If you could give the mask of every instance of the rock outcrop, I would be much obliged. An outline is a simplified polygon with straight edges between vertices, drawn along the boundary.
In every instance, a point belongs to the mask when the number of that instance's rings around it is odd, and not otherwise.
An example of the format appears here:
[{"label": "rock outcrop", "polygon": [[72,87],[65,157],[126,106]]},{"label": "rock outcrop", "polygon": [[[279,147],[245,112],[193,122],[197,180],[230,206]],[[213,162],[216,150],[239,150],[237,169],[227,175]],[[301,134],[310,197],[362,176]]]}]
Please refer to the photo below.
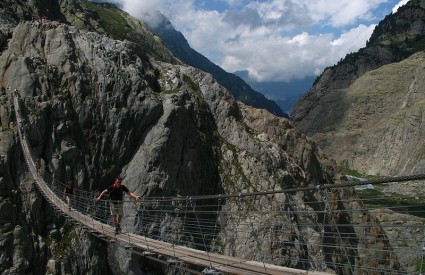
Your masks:
[{"label": "rock outcrop", "polygon": [[[417,269],[417,262],[415,265],[415,259],[412,260],[406,251],[410,247],[416,243],[423,243],[423,237],[425,233],[423,227],[424,219],[413,215],[397,213],[389,209],[376,209],[371,211],[371,214],[378,218],[380,225],[386,226],[386,235],[393,241],[392,246],[398,257],[400,262],[411,263],[407,270],[408,273],[415,273]],[[401,228],[399,224],[410,224],[410,228]]]}]

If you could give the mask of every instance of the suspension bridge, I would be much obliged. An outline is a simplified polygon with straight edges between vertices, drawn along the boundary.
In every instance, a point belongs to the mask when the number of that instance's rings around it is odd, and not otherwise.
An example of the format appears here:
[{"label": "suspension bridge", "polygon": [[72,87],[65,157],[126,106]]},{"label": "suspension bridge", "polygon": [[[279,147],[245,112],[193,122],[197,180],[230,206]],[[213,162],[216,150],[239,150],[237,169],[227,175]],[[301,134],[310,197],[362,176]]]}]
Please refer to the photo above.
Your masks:
[{"label": "suspension bridge", "polygon": [[[371,186],[415,181],[423,189],[425,185],[425,175],[418,175],[350,182],[330,185],[326,184],[314,186],[266,192],[186,197],[158,197],[124,201],[124,220],[122,224],[123,232],[115,235],[110,219],[108,201],[96,202],[97,193],[78,189],[70,210],[63,198],[65,185],[45,171],[39,172],[35,165],[36,157],[32,154],[27,141],[29,137],[22,131],[23,121],[18,94],[14,92],[14,106],[22,149],[30,173],[41,193],[53,208],[102,240],[119,245],[131,252],[155,261],[195,274],[365,274],[423,274],[425,270],[425,200],[422,194],[411,197],[399,195],[370,194],[360,199],[355,190],[356,186]],[[386,215],[388,220],[381,218]]]}]

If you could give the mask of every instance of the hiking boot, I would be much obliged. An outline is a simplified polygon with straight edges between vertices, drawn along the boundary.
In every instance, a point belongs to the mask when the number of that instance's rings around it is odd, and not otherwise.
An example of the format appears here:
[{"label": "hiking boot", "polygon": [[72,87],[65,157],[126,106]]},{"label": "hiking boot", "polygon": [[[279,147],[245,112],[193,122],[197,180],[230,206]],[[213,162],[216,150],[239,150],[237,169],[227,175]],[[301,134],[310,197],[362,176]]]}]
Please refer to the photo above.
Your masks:
[{"label": "hiking boot", "polygon": [[116,227],[115,228],[115,234],[118,234],[120,231],[120,227],[118,226]]}]

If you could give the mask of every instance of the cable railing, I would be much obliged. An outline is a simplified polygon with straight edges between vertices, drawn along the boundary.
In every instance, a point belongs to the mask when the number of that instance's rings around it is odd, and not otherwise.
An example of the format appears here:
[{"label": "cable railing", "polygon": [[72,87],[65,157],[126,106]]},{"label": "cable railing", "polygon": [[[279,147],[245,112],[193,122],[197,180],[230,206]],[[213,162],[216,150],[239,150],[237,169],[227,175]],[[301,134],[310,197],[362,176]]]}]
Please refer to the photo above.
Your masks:
[{"label": "cable railing", "polygon": [[[240,271],[240,274],[273,274],[273,266],[284,266],[296,272],[308,272],[312,274],[323,272],[342,274],[422,274],[425,267],[425,196],[395,196],[379,195],[362,197],[361,192],[356,193],[353,188],[358,185],[380,184],[414,180],[424,184],[425,175],[417,175],[368,181],[304,187],[253,193],[183,197],[147,197],[137,201],[124,199],[124,219],[122,223],[123,233],[117,237],[113,234],[108,200],[95,201],[99,191],[93,192],[76,188],[76,195],[69,210],[63,197],[65,183],[54,177],[48,170],[36,171],[34,164],[35,158],[30,152],[24,131],[18,131],[29,168],[41,191],[62,213],[78,221],[99,237],[111,242],[117,242],[143,256],[154,258],[150,253],[168,255],[171,260],[165,263],[187,268],[180,261],[196,265],[195,258],[202,254],[202,266],[207,266],[204,273],[216,270],[232,270],[227,273],[239,273],[229,267],[241,268],[242,264],[253,264],[263,271]],[[230,256],[225,263],[213,263],[212,257],[225,257],[220,255]],[[21,121],[18,106],[15,106],[19,126]],[[339,191],[348,188],[352,191],[347,194]],[[399,215],[404,220],[391,220]],[[190,253],[181,251],[181,247],[187,248]],[[143,250],[134,249],[139,243]],[[15,105],[20,104],[15,96]],[[196,269],[189,269],[196,274]]]}]

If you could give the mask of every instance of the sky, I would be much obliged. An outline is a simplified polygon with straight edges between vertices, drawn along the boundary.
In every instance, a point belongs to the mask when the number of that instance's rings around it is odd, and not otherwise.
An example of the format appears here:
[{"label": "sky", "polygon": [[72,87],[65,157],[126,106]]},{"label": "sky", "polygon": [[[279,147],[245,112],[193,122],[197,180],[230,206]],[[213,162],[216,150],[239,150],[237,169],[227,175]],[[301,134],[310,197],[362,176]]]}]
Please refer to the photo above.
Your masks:
[{"label": "sky", "polygon": [[405,4],[409,0],[232,0],[109,0],[121,4],[123,9],[135,17],[143,20],[147,18],[155,19],[145,15],[158,10],[170,20],[176,30],[182,32],[191,47],[228,72],[247,70],[251,79],[258,82],[289,81],[310,76],[317,76],[327,67],[335,64],[348,53],[354,52],[365,46],[376,24],[388,14],[396,12],[397,8]]}]

